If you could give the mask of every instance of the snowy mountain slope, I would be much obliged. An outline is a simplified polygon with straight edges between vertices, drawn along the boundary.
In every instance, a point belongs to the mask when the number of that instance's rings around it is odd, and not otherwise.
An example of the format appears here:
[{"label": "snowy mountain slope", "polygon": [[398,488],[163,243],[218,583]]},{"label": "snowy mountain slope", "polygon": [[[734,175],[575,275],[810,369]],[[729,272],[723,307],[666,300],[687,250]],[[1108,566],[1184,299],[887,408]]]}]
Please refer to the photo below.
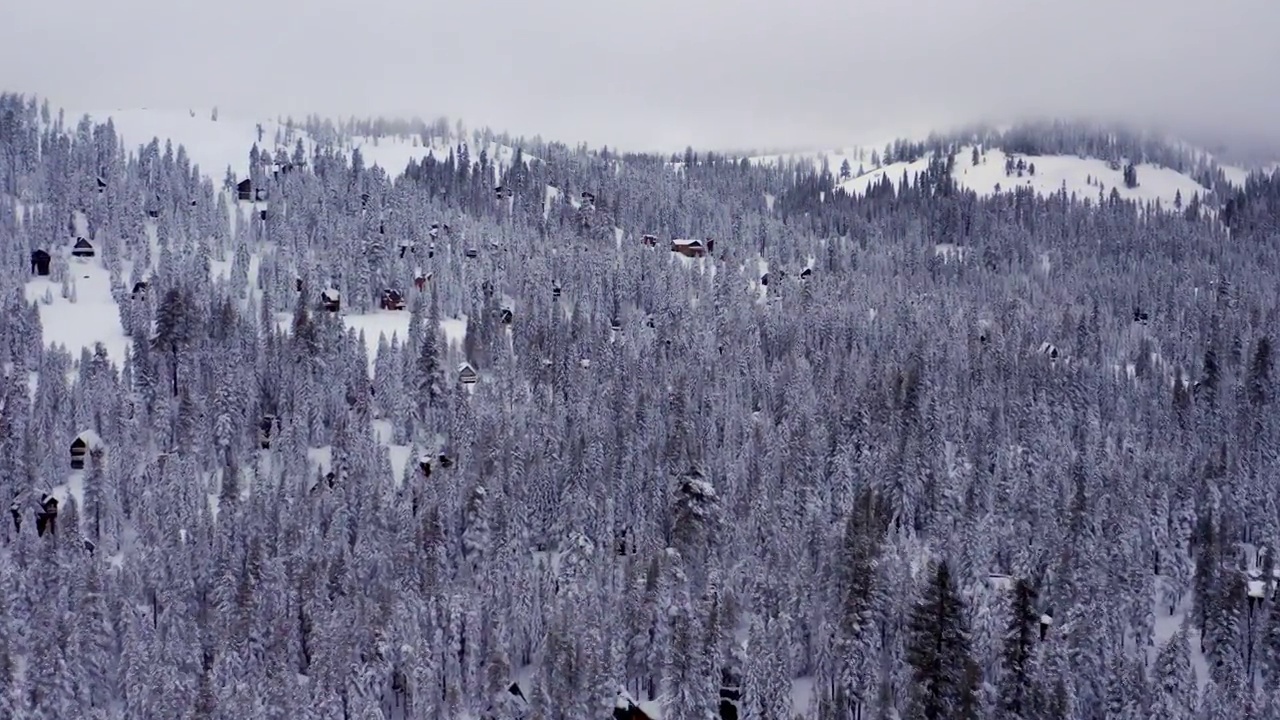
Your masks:
[{"label": "snowy mountain slope", "polygon": [[[279,149],[291,155],[300,139],[308,156],[314,152],[317,141],[298,125],[278,120],[257,120],[227,116],[210,109],[192,110],[174,110],[150,108],[137,108],[66,113],[68,118],[76,119],[86,114],[95,122],[105,122],[109,117],[128,152],[133,152],[157,137],[162,145],[167,141],[183,146],[192,162],[200,167],[202,174],[218,182],[222,180],[228,167],[240,178],[248,173],[250,150],[256,142],[260,150],[274,153]],[[379,166],[394,178],[403,172],[410,160],[422,161],[429,156],[442,161],[461,143],[466,143],[472,154],[472,163],[478,163],[481,149],[500,167],[511,164],[515,154],[514,148],[490,141],[481,141],[478,135],[467,138],[436,136],[427,144],[418,136],[348,137],[341,139],[340,148],[348,154],[358,147],[366,167]]]},{"label": "snowy mountain slope", "polygon": [[[952,176],[960,186],[985,196],[1019,187],[1029,187],[1042,196],[1063,190],[1082,199],[1108,195],[1114,187],[1123,199],[1144,202],[1159,202],[1171,209],[1179,195],[1184,203],[1196,194],[1205,195],[1209,190],[1190,177],[1171,169],[1149,164],[1137,164],[1138,186],[1131,188],[1125,186],[1122,168],[1114,168],[1101,159],[1061,155],[1011,155],[997,149],[987,150],[974,165],[973,146],[964,146],[956,153]],[[931,159],[927,156],[913,162],[893,163],[838,183],[837,188],[851,195],[862,195],[885,177],[897,185],[905,173],[909,178],[926,170]],[[1025,162],[1027,169],[1006,174],[1006,159]]]}]

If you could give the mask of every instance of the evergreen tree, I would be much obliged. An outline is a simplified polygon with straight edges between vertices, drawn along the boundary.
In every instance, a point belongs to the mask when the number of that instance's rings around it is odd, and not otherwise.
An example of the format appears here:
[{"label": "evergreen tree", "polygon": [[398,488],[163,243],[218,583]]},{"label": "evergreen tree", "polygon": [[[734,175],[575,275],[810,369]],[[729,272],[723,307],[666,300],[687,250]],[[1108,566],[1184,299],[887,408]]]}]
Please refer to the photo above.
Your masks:
[{"label": "evergreen tree", "polygon": [[908,664],[912,667],[915,684],[911,695],[909,716],[926,720],[977,718],[977,669],[971,654],[969,630],[962,598],[957,593],[947,562],[938,560],[932,567],[921,597],[911,611],[906,649]]}]

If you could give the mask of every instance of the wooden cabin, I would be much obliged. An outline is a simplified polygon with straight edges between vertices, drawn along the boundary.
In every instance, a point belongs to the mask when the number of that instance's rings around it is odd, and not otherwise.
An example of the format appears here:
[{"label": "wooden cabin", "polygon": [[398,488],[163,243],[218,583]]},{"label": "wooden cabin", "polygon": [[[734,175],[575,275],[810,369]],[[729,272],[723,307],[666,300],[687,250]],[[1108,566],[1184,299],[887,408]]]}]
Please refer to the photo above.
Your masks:
[{"label": "wooden cabin", "polygon": [[385,289],[381,296],[380,305],[383,310],[397,311],[405,309],[406,305],[403,295],[399,291],[392,289]]},{"label": "wooden cabin", "polygon": [[654,720],[646,713],[627,696],[620,694],[618,698],[612,713],[613,720]]},{"label": "wooden cabin", "polygon": [[339,291],[333,288],[325,289],[321,294],[321,303],[322,309],[328,312],[339,312],[341,308],[341,299]]},{"label": "wooden cabin", "polygon": [[87,430],[77,435],[70,445],[71,466],[72,470],[82,470],[85,466],[85,457],[90,454],[96,454],[101,452],[103,445],[101,438],[93,430]]},{"label": "wooden cabin", "polygon": [[237,199],[241,201],[266,201],[268,194],[265,188],[255,188],[251,180],[246,178],[237,184]]},{"label": "wooden cabin", "polygon": [[594,206],[596,199],[595,195],[592,193],[587,191],[583,191],[580,196],[582,205],[587,206]]},{"label": "wooden cabin", "polygon": [[56,521],[59,503],[56,497],[47,494],[42,497],[39,508],[36,514],[36,528],[38,536],[44,536],[47,532],[52,533],[56,531]]},{"label": "wooden cabin", "polygon": [[458,369],[458,376],[461,383],[468,384],[475,384],[479,378],[477,371],[468,363],[463,362]]},{"label": "wooden cabin", "polygon": [[641,239],[642,244],[648,247],[656,247],[658,243],[658,239],[657,236],[650,234],[644,234]]},{"label": "wooden cabin", "polygon": [[86,239],[82,237],[76,239],[71,251],[72,257],[87,258],[94,257],[96,252],[92,244]]},{"label": "wooden cabin", "polygon": [[512,189],[501,185],[495,186],[495,195],[497,200],[505,200],[511,198],[514,194]]},{"label": "wooden cabin", "polygon": [[259,444],[261,449],[270,449],[273,430],[278,430],[280,426],[279,418],[271,414],[264,414],[259,423]]},{"label": "wooden cabin", "polygon": [[673,239],[670,248],[672,252],[677,253],[686,257],[695,258],[705,257],[707,253],[708,249],[701,240],[693,239]]},{"label": "wooden cabin", "polygon": [[1135,307],[1133,311],[1133,321],[1144,326],[1148,324],[1150,319],[1149,314],[1139,308]]},{"label": "wooden cabin", "polygon": [[51,256],[48,252],[42,249],[37,249],[31,253],[30,257],[32,274],[38,276],[46,276],[50,275]]},{"label": "wooden cabin", "polygon": [[147,293],[149,286],[148,282],[144,281],[139,281],[133,286],[131,294],[132,299],[137,300],[142,300],[146,298]]}]

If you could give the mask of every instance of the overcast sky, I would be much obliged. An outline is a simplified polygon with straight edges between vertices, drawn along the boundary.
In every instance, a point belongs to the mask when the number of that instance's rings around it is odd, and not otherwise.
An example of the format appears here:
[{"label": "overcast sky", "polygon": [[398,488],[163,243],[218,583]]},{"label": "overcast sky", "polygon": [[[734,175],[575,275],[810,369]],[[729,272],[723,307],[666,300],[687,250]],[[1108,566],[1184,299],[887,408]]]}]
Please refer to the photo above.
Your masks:
[{"label": "overcast sky", "polygon": [[707,0],[535,0],[527,2],[348,0],[6,0],[0,23],[0,88],[44,95],[74,109],[221,107],[223,112],[264,117],[286,114],[448,116],[468,124],[574,142],[607,143],[629,149],[843,145],[989,116],[1000,120],[1022,113],[1118,116],[1139,121],[1155,119],[1232,134],[1280,137],[1280,0]]}]

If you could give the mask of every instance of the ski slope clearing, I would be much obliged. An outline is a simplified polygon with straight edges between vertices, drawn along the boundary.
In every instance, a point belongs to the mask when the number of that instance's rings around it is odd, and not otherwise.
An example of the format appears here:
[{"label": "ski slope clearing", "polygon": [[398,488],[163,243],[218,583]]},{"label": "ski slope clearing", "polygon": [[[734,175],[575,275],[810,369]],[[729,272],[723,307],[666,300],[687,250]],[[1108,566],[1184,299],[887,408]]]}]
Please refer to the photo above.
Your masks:
[{"label": "ski slope clearing", "polygon": [[121,324],[119,308],[112,294],[110,275],[98,258],[70,258],[68,274],[69,295],[64,298],[62,285],[48,277],[35,277],[26,284],[25,293],[27,301],[37,303],[45,346],[63,346],[78,361],[83,349],[92,353],[96,343],[102,343],[112,363],[118,368],[122,365],[127,354],[130,342]]},{"label": "ski slope clearing", "polygon": [[[198,165],[203,175],[218,183],[222,181],[228,168],[240,179],[248,175],[250,150],[256,143],[260,152],[269,152],[273,157],[280,149],[292,158],[299,140],[308,159],[314,154],[316,142],[306,131],[287,122],[238,118],[216,113],[213,109],[176,110],[148,108],[66,113],[72,125],[86,114],[95,122],[111,120],[127,151],[134,152],[154,139],[159,139],[162,153],[167,140],[172,142],[175,152],[180,144],[193,164]],[[349,156],[353,150],[359,149],[366,167],[380,166],[392,179],[402,174],[411,160],[424,161],[428,156],[442,162],[462,143],[467,144],[473,165],[478,163],[482,149],[495,168],[509,166],[515,156],[514,148],[491,141],[483,141],[477,136],[465,139],[449,136],[436,136],[427,141],[419,135],[397,136],[376,137],[354,136],[340,140],[340,149]]]},{"label": "ski slope clearing", "polygon": [[[1148,203],[1159,202],[1170,210],[1179,196],[1185,204],[1196,194],[1204,195],[1209,190],[1190,177],[1171,169],[1149,164],[1136,165],[1138,185],[1132,188],[1125,186],[1123,168],[1114,168],[1101,159],[1062,155],[1013,155],[1014,162],[1021,160],[1029,168],[1034,165],[1034,174],[1027,170],[1007,175],[1005,171],[1006,162],[1011,156],[1000,150],[991,149],[981,155],[977,164],[973,163],[973,146],[964,146],[956,153],[952,176],[961,187],[971,190],[984,197],[1022,187],[1030,188],[1040,195],[1049,195],[1063,190],[1079,199],[1108,197],[1114,187],[1122,199]],[[862,196],[886,178],[897,186],[904,175],[913,178],[927,169],[931,157],[927,156],[911,162],[899,162],[886,165],[840,183],[836,186],[848,195]]]},{"label": "ski slope clearing", "polygon": [[[305,132],[285,126],[274,120],[255,121],[216,115],[212,109],[190,110],[173,110],[141,108],[86,112],[96,122],[105,122],[109,117],[127,152],[132,152],[158,138],[163,153],[165,141],[172,141],[175,153],[179,145],[185,148],[188,157],[194,165],[198,165],[203,175],[220,183],[229,167],[238,178],[248,175],[250,150],[256,142],[260,150],[274,153],[278,147],[291,155],[298,140],[302,140],[307,155],[314,153],[314,144]],[[86,113],[68,113],[68,118],[80,118]]]}]

